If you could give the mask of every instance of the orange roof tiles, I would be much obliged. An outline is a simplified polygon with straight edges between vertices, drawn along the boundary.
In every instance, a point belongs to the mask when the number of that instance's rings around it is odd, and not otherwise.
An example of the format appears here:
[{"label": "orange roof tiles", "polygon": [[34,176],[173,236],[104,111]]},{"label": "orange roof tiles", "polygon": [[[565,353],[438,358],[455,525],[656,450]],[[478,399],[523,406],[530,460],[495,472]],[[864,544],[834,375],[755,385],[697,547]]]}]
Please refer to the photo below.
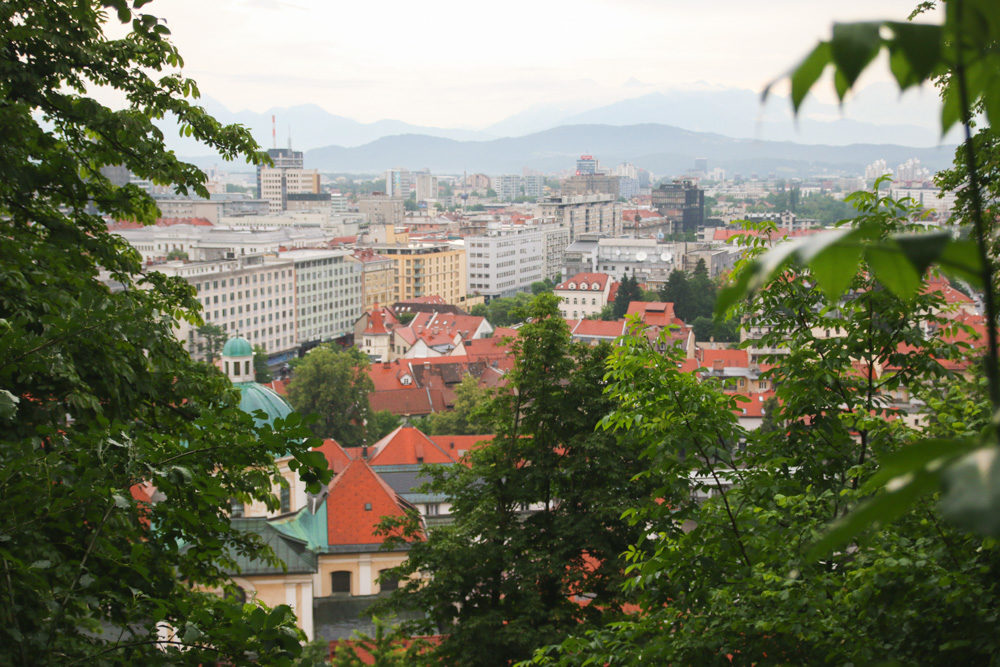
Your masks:
[{"label": "orange roof tiles", "polygon": [[608,321],[583,319],[576,322],[575,326],[571,326],[571,335],[575,337],[593,337],[616,338],[624,333],[627,323],[623,320]]},{"label": "orange roof tiles", "polygon": [[458,457],[450,454],[418,429],[412,426],[401,426],[370,447],[370,465],[400,465],[430,463],[454,463]]},{"label": "orange roof tiles", "polygon": [[684,327],[685,323],[681,319],[677,317],[674,311],[674,304],[671,302],[652,302],[632,301],[629,306],[625,316],[639,314],[641,320],[648,326],[656,326],[663,327],[671,325]]},{"label": "orange roof tiles", "polygon": [[314,450],[322,452],[327,460],[328,466],[334,473],[338,474],[344,470],[349,465],[352,458],[343,447],[333,439],[325,439],[321,445],[314,448]]},{"label": "orange roof tiles", "polygon": [[725,368],[729,367],[742,368],[749,368],[749,357],[747,351],[743,349],[705,349],[700,352],[702,366],[710,369],[718,367]]},{"label": "orange roof tiles", "polygon": [[[559,291],[570,290],[569,284],[573,284],[575,289],[597,291],[603,291],[607,285],[610,278],[607,274],[601,273],[597,273],[581,272],[557,285],[554,289]],[[591,286],[595,284],[598,286],[596,290]]]},{"label": "orange roof tiles", "polygon": [[399,499],[393,490],[363,460],[353,460],[331,483],[326,501],[328,508],[328,542],[330,546],[361,545],[380,545],[384,538],[376,534],[376,527],[382,516],[403,516],[404,512]]}]

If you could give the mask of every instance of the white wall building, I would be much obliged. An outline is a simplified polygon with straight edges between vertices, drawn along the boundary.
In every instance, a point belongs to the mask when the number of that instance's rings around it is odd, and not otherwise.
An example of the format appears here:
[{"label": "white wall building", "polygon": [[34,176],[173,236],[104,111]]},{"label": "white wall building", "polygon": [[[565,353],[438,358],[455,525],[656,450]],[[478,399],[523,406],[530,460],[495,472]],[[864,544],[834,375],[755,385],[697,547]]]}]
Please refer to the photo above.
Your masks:
[{"label": "white wall building", "polygon": [[524,225],[506,225],[499,223],[490,223],[484,233],[466,237],[465,242],[467,257],[468,287],[469,293],[482,295],[488,298],[506,297],[530,288],[531,283],[543,280],[546,262],[546,235],[539,227]]},{"label": "white wall building", "polygon": [[353,325],[363,312],[362,293],[362,265],[350,258],[351,251],[302,249],[279,253],[278,258],[268,258],[266,263],[283,263],[292,262],[295,270],[296,322],[297,341],[298,345],[328,341],[353,333]]},{"label": "white wall building", "polygon": [[[271,357],[293,351],[297,346],[295,310],[295,281],[294,262],[290,260],[266,260],[261,254],[234,259],[199,262],[169,262],[156,266],[156,270],[170,276],[178,276],[195,287],[198,301],[203,305],[202,316],[206,324],[216,324],[229,334],[242,336],[255,345],[263,346]],[[198,355],[200,339],[194,326],[184,320],[177,324],[177,337],[185,343],[192,354]]]}]

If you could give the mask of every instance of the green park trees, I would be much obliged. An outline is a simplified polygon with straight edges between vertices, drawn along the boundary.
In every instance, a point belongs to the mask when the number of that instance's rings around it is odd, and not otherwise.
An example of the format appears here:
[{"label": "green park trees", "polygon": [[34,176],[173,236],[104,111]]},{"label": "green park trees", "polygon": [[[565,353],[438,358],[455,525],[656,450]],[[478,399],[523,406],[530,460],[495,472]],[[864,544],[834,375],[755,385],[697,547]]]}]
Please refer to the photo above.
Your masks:
[{"label": "green park trees", "polygon": [[[231,529],[227,511],[230,498],[278,503],[270,492],[274,457],[289,452],[303,463],[314,463],[306,430],[294,418],[262,428],[238,409],[238,394],[215,368],[193,361],[173,333],[175,317],[201,324],[194,290],[182,281],[144,270],[139,254],[107,230],[104,217],[150,223],[158,216],[154,201],[132,184],[116,188],[99,169],[122,164],[139,178],[207,196],[202,172],[165,149],[162,134],[151,121],[170,113],[189,134],[225,156],[261,159],[246,129],[222,126],[189,100],[198,89],[177,71],[182,62],[163,22],[139,9],[145,1],[80,2],[11,0],[0,7],[0,329],[0,600],[0,661],[4,664],[66,664],[287,663],[299,650],[299,635],[288,607],[270,610],[201,591],[226,585],[235,554],[261,553],[259,540]],[[118,92],[122,107],[112,110],[89,95],[101,86]],[[304,464],[303,476],[313,489],[328,475]],[[126,27],[126,37],[107,37],[103,25],[110,18]]]},{"label": "green park trees", "polygon": [[[450,497],[454,524],[434,528],[425,540],[412,543],[408,560],[392,574],[403,579],[420,572],[390,598],[389,604],[401,610],[420,609],[424,615],[403,627],[417,634],[445,632],[443,643],[431,655],[449,664],[494,665],[529,657],[534,646],[616,617],[628,596],[622,589],[624,567],[619,556],[643,530],[620,520],[621,514],[650,493],[648,481],[631,479],[643,469],[637,443],[596,427],[614,404],[603,392],[604,363],[612,348],[572,343],[553,296],[544,294],[533,300],[514,346],[515,364],[508,387],[482,407],[488,430],[495,434],[491,444],[468,453],[467,465],[434,468],[431,488]],[[419,520],[414,515],[399,524],[412,533],[419,531]]]},{"label": "green park trees", "polygon": [[304,358],[293,361],[293,375],[288,387],[288,398],[293,407],[302,415],[316,415],[316,420],[311,423],[311,429],[316,436],[336,439],[343,446],[359,446],[367,442],[366,425],[371,416],[368,396],[374,386],[367,372],[369,364],[367,357],[356,348],[337,348],[329,344],[312,349]]}]

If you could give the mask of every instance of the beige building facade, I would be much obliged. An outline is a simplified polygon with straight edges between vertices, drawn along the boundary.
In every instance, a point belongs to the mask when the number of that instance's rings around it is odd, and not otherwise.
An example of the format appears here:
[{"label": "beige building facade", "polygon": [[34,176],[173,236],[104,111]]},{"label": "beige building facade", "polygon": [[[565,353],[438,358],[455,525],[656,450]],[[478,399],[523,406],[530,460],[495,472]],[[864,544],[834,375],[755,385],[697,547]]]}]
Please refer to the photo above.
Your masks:
[{"label": "beige building facade", "polygon": [[395,294],[393,302],[406,301],[425,296],[436,295],[441,296],[447,303],[457,305],[463,303],[467,292],[466,253],[464,248],[458,248],[446,243],[432,243],[410,242],[397,244],[376,244],[371,248],[376,252],[392,260],[395,266]]}]

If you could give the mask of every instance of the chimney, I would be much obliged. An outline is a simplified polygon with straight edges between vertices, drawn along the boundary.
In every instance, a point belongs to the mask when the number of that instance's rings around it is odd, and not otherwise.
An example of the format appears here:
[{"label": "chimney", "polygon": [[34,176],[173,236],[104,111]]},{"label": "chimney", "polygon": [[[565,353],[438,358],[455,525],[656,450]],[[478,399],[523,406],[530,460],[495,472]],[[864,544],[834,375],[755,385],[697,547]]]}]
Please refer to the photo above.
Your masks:
[{"label": "chimney", "polygon": [[367,444],[363,444],[362,447],[362,451],[361,455],[363,460],[368,460],[368,448]]}]

